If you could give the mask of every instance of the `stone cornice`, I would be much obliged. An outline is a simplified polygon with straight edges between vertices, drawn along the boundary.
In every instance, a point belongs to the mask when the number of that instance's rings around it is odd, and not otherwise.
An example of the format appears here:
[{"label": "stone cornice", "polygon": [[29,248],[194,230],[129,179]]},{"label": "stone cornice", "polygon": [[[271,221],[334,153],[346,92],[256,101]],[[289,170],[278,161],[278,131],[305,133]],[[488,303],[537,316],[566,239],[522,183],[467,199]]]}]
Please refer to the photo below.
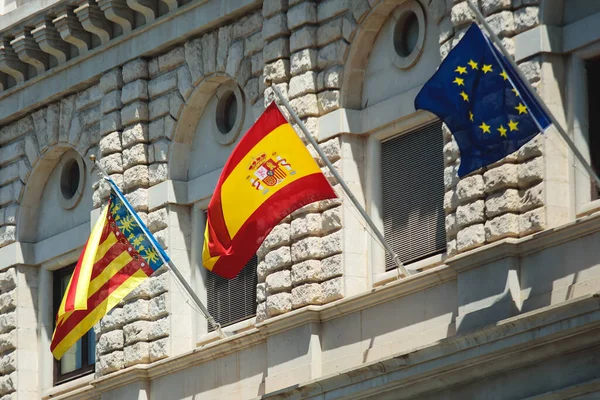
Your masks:
[{"label": "stone cornice", "polygon": [[[177,2],[167,2],[169,12],[130,31],[129,26],[133,21],[130,13],[139,12],[130,7],[129,2],[139,9],[138,5],[148,3],[104,0],[99,5],[94,1],[57,2],[42,15],[31,15],[31,21],[25,20],[19,22],[19,26],[40,26],[40,21],[53,25],[50,33],[52,41],[44,41],[36,27],[37,37],[31,39],[25,49],[24,58],[20,59],[11,43],[21,28],[15,28],[2,34],[2,45],[0,49],[0,82],[6,82],[5,74],[13,77],[17,84],[11,87],[0,86],[0,119],[0,123],[4,124],[25,114],[33,109],[77,90],[107,71],[135,58],[152,56],[179,42],[220,25],[226,20],[260,7],[262,0],[242,0],[234,2],[223,2],[219,0],[195,0],[176,8]],[[35,65],[39,72],[46,64],[48,55],[54,56],[59,55],[50,69],[36,76],[27,76],[26,63]],[[60,55],[60,49],[75,45],[80,53],[69,59]],[[124,32],[113,38],[113,28],[116,24]],[[95,37],[101,44],[93,49],[91,37]],[[43,46],[38,46],[37,41],[43,41]],[[60,36],[51,34],[59,31]],[[16,40],[15,45],[22,41]]]}]

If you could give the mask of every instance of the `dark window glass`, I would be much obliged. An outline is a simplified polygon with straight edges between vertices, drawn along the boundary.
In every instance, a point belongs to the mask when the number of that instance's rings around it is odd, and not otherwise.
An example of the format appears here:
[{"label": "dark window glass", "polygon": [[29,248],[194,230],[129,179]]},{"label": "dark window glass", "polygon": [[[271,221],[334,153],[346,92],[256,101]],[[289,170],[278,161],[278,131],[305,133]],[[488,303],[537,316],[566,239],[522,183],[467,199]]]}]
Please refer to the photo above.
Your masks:
[{"label": "dark window glass", "polygon": [[[443,208],[444,190],[444,182],[443,139],[440,121],[390,139],[382,143],[382,193],[384,232],[387,241],[403,263],[413,262],[444,251],[446,247],[445,224],[445,216]],[[386,270],[397,268],[391,257],[386,255]]]},{"label": "dark window glass", "polygon": [[[587,88],[588,110],[588,118],[589,126],[588,131],[590,158],[592,167],[598,175],[600,171],[600,99],[598,95],[600,92],[600,58],[595,58],[586,62]],[[592,200],[600,199],[600,191],[591,180],[591,188]]]},{"label": "dark window glass", "polygon": [[[74,345],[64,354],[60,361],[55,360],[54,370],[55,384],[63,383],[90,373],[94,373],[95,355],[95,334],[94,329],[91,329]],[[54,272],[53,277],[53,311],[55,317],[75,266],[73,265]]]}]

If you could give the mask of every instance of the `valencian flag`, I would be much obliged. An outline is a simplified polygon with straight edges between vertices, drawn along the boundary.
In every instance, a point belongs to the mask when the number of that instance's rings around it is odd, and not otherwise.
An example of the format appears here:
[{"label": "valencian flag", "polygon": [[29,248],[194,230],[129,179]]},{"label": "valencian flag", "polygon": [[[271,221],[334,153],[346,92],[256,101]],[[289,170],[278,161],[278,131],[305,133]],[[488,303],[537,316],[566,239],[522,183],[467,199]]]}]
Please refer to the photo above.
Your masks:
[{"label": "valencian flag", "polygon": [[66,290],[57,315],[56,325],[51,344],[51,351],[57,360],[107,313],[145,279],[170,259],[132,208],[113,181],[107,178],[111,188],[110,200],[95,225],[79,259]]},{"label": "valencian flag", "polygon": [[461,159],[458,175],[463,176],[477,169],[495,162],[514,152],[550,125],[550,119],[543,111],[510,64],[481,31],[476,24],[472,24],[458,44],[450,52],[434,75],[424,86],[415,99],[415,108],[429,110],[440,118],[452,132],[459,146]]},{"label": "valencian flag", "polygon": [[312,202],[336,197],[335,193],[313,158],[273,101],[235,148],[224,167],[207,210],[207,221],[204,240],[203,263],[206,268],[225,278],[234,278],[251,258],[274,226],[293,211]]}]

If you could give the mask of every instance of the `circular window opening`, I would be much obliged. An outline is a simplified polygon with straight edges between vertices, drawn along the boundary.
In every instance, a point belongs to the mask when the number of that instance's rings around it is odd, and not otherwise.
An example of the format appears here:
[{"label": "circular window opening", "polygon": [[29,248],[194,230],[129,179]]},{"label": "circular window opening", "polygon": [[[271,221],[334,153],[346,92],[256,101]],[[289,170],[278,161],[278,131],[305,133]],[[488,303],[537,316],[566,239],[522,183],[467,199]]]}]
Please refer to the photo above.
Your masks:
[{"label": "circular window opening", "polygon": [[76,159],[69,159],[64,165],[61,174],[60,187],[61,185],[61,192],[63,196],[66,200],[72,199],[76,194],[80,184],[81,173],[79,164]]},{"label": "circular window opening", "polygon": [[395,27],[393,36],[394,38],[394,45],[396,53],[401,57],[407,57],[415,50],[419,37],[419,21],[417,16],[412,10],[407,12],[404,16],[397,21]]},{"label": "circular window opening", "polygon": [[235,125],[237,117],[238,111],[238,103],[234,91],[226,91],[221,97],[218,101],[217,106],[217,113],[216,118],[217,126],[219,130],[222,134],[228,134],[232,130]]}]

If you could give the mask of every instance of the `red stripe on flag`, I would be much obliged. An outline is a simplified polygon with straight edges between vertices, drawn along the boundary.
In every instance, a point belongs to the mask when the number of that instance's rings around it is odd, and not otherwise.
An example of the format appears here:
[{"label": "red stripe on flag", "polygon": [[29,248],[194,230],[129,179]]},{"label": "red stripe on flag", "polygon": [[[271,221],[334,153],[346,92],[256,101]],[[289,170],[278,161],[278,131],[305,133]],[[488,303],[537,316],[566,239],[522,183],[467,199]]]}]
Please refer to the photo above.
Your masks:
[{"label": "red stripe on flag", "polygon": [[127,264],[107,282],[94,294],[88,300],[88,310],[77,310],[72,312],[69,317],[56,327],[54,336],[51,345],[51,351],[53,351],[66,335],[74,328],[90,313],[117,289],[129,278],[140,269],[140,261],[136,260],[132,260]]},{"label": "red stripe on flag", "polygon": [[222,211],[221,198],[221,188],[226,179],[245,156],[250,152],[252,148],[266,136],[281,125],[289,123],[273,101],[265,111],[248,131],[233,151],[224,167],[210,202],[207,212],[207,221],[210,233],[210,239],[217,238],[217,241],[212,240],[209,244],[209,249],[211,249],[211,254],[226,254],[228,250],[220,245],[222,244],[227,247],[231,247],[231,242]]},{"label": "red stripe on flag", "polygon": [[[319,172],[303,177],[281,189],[260,206],[241,227],[231,242],[226,255],[221,256],[212,268],[212,272],[229,279],[234,278],[251,258],[274,226],[293,211],[312,202],[336,197],[335,193],[323,174]],[[222,254],[214,254],[211,251],[211,255],[216,256]]]}]

